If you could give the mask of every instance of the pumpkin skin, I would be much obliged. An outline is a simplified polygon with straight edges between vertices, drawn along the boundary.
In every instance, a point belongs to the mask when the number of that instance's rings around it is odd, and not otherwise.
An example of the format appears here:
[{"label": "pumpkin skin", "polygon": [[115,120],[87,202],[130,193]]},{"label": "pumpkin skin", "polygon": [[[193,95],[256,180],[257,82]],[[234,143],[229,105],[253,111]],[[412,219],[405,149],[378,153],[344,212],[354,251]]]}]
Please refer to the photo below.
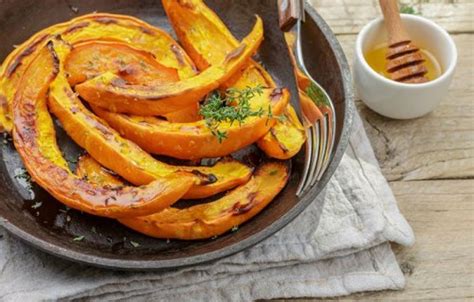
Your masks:
[{"label": "pumpkin skin", "polygon": [[222,234],[252,218],[268,205],[285,186],[289,176],[289,169],[286,163],[280,162],[267,162],[258,167],[254,175],[249,182],[231,191],[223,197],[213,202],[193,206],[183,209],[169,208],[152,215],[141,217],[134,217],[119,219],[119,222],[132,229],[152,237],[167,239],[195,240],[211,238]]},{"label": "pumpkin skin", "polygon": [[[183,47],[199,69],[205,69],[221,61],[226,52],[237,46],[238,42],[219,17],[200,0],[184,0],[180,1],[168,0],[163,0],[162,2],[169,19]],[[268,156],[281,159],[289,159],[300,150],[306,139],[301,123],[297,118],[291,123],[282,124],[276,123],[280,127],[275,127],[260,139],[265,142],[257,144]],[[228,82],[224,84],[225,87],[244,88],[251,82],[251,87],[260,84],[266,87],[275,87],[275,84],[270,75],[258,64],[252,60],[246,68],[232,77]],[[282,132],[275,137],[284,137],[285,133],[294,133],[298,135],[290,141],[282,142],[277,141],[272,133]],[[213,37],[211,42],[205,37]],[[286,120],[292,118],[291,116],[286,116]],[[285,129],[288,127],[294,127],[294,129]],[[286,146],[289,142],[292,146]],[[298,150],[290,152],[286,150]],[[286,145],[285,150],[281,148]],[[286,112],[291,112],[291,110],[286,110]]]},{"label": "pumpkin skin", "polygon": [[205,96],[225,82],[234,74],[242,68],[257,50],[263,38],[263,24],[261,19],[257,16],[256,24],[249,35],[243,39],[241,43],[226,53],[223,59],[218,63],[204,70],[196,76],[162,86],[149,86],[129,84],[115,74],[107,72],[95,78],[80,84],[75,87],[80,96],[90,103],[113,112],[126,113],[145,116],[162,115],[179,110],[197,103]]},{"label": "pumpkin skin", "polygon": [[137,185],[144,185],[161,178],[180,172],[186,172],[190,175],[194,175],[195,184],[185,193],[184,198],[204,198],[227,190],[247,181],[251,174],[251,169],[235,160],[222,160],[212,167],[172,166],[159,161],[154,158],[132,142],[121,137],[115,130],[111,128],[102,120],[90,112],[81,102],[68,84],[62,63],[70,52],[70,47],[63,42],[59,42],[55,44],[59,59],[58,68],[59,72],[50,85],[49,94],[49,109],[60,121],[63,127],[68,134],[78,145],[87,150],[90,155],[102,165],[118,174],[131,183]]},{"label": "pumpkin skin", "polygon": [[0,67],[0,131],[11,132],[12,127],[11,104],[19,81],[30,62],[53,36],[60,35],[67,42],[71,44],[92,40],[102,40],[115,41],[132,44],[137,48],[149,51],[163,66],[176,69],[180,79],[185,79],[196,75],[196,67],[189,57],[175,41],[165,32],[133,17],[113,14],[97,13],[82,16],[69,21],[51,26],[35,34],[9,54]]},{"label": "pumpkin skin", "polygon": [[285,109],[288,103],[289,97],[288,91],[283,89],[265,89],[261,96],[255,96],[251,104],[252,110],[256,111],[261,108],[265,113],[261,116],[249,117],[240,124],[236,123],[224,122],[219,125],[218,130],[226,132],[226,137],[221,143],[206,125],[204,120],[192,123],[172,123],[154,118],[150,119],[143,117],[131,117],[106,111],[97,107],[93,107],[94,112],[122,135],[134,142],[150,153],[165,155],[181,159],[195,159],[224,156],[241,149],[255,142],[269,131],[276,122],[274,118],[267,117],[269,106],[273,115],[280,115]]},{"label": "pumpkin skin", "polygon": [[59,73],[59,61],[51,41],[41,49],[37,56],[25,70],[23,77],[20,81],[12,106],[14,119],[13,140],[16,148],[33,180],[61,202],[70,207],[95,215],[113,218],[153,213],[169,206],[182,197],[194,183],[194,178],[186,173],[171,174],[165,177],[138,188],[127,186],[112,189],[108,186],[97,186],[78,177],[70,171],[56,143],[55,132],[52,120],[47,110],[46,96],[50,82],[54,80]]},{"label": "pumpkin skin", "polygon": [[[156,238],[193,240],[210,238],[224,233],[250,219],[261,211],[284,187],[288,181],[289,173],[289,166],[282,162],[266,162],[259,167],[249,182],[231,191],[223,197],[213,202],[197,205],[184,209],[169,208],[149,216],[119,219],[121,223],[137,231]],[[85,176],[98,184],[107,184],[114,185],[122,182],[104,170],[91,158],[86,156],[79,159],[77,174]]]}]

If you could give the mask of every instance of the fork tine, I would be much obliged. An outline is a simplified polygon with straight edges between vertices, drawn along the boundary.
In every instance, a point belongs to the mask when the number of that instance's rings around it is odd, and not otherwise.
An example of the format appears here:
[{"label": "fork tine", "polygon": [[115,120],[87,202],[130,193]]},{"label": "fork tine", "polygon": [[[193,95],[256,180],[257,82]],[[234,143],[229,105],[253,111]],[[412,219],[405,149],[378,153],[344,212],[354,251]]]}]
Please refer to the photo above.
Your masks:
[{"label": "fork tine", "polygon": [[312,186],[312,180],[318,175],[316,174],[319,160],[319,156],[321,152],[321,138],[320,134],[321,130],[320,123],[318,123],[310,127],[311,131],[313,146],[313,151],[308,178],[305,185],[305,190]]},{"label": "fork tine", "polygon": [[312,162],[313,150],[313,138],[311,134],[312,129],[308,127],[307,129],[306,127],[306,134],[307,140],[306,144],[305,160],[302,177],[301,178],[300,183],[297,189],[296,195],[299,197],[303,192],[305,188],[305,185],[307,181],[310,167],[310,163]]},{"label": "fork tine", "polygon": [[314,173],[310,180],[311,186],[313,186],[316,182],[323,168],[325,161],[325,156],[328,144],[327,141],[328,141],[327,132],[327,126],[325,121],[319,120],[318,121],[318,127],[320,131],[318,132],[319,136],[320,145],[315,159],[317,163],[315,169]]},{"label": "fork tine", "polygon": [[328,94],[310,74],[304,63],[302,44],[302,20],[298,19],[296,26],[296,30],[297,38],[293,50],[296,58],[295,62],[298,67],[318,89],[324,108],[324,113],[323,118],[306,130],[307,136],[305,162],[303,174],[298,187],[296,196],[299,196],[321,179],[330,162],[335,138],[335,119],[336,119],[334,106]]},{"label": "fork tine", "polygon": [[329,160],[331,156],[331,152],[333,148],[335,137],[334,127],[335,125],[335,120],[330,116],[324,115],[328,117],[324,120],[327,122],[328,130],[328,136],[329,140],[328,141],[329,143],[324,155],[325,160],[324,163],[323,168],[320,172],[318,176],[318,180],[320,180],[329,163]]}]

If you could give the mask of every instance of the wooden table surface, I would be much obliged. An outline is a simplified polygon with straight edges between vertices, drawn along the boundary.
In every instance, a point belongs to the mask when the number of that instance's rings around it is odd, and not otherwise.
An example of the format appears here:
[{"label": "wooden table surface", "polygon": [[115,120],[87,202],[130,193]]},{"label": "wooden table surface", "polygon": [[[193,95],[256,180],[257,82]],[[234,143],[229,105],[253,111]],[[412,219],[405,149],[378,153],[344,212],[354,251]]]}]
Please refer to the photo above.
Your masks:
[{"label": "wooden table surface", "polygon": [[[459,55],[457,71],[449,95],[434,112],[422,118],[406,121],[391,120],[374,113],[358,99],[356,103],[384,174],[388,180],[397,198],[400,209],[414,230],[416,238],[415,246],[408,248],[392,245],[407,280],[406,290],[358,294],[335,300],[442,300],[474,300],[474,275],[473,270],[474,238],[473,208],[474,194],[474,50],[474,0],[419,0],[401,2],[409,4],[423,16],[433,20],[450,32],[457,46]],[[356,35],[366,23],[381,14],[376,0],[310,0],[312,4],[325,19],[336,34],[345,51],[348,61],[352,62]]]}]

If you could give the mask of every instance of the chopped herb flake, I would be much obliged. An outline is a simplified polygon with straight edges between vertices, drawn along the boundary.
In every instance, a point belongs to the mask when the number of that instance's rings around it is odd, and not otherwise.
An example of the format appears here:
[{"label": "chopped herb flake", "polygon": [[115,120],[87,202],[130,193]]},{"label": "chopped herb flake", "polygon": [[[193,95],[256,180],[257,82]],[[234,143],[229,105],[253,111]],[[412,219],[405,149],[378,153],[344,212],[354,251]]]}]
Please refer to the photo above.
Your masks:
[{"label": "chopped herb flake", "polygon": [[40,208],[42,206],[42,202],[37,202],[31,206],[31,208],[36,209]]},{"label": "chopped herb flake", "polygon": [[139,243],[132,241],[130,241],[130,244],[135,248],[139,247],[141,245]]},{"label": "chopped herb flake", "polygon": [[78,236],[74,238],[73,241],[77,242],[81,241],[86,237],[84,236]]}]

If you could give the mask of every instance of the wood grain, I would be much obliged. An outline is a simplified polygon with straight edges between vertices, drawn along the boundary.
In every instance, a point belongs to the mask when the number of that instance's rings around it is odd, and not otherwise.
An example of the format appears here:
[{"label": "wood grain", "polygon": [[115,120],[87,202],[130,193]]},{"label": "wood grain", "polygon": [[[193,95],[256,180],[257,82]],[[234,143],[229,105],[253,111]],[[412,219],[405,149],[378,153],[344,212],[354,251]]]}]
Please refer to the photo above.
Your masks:
[{"label": "wood grain", "polygon": [[[308,0],[325,19],[336,34],[355,34],[359,32],[361,28],[371,20],[382,15],[378,5],[378,0]],[[474,29],[473,19],[474,1],[470,0],[405,0],[399,2],[411,5],[415,10],[423,16],[434,21],[452,33],[472,33]]]}]

